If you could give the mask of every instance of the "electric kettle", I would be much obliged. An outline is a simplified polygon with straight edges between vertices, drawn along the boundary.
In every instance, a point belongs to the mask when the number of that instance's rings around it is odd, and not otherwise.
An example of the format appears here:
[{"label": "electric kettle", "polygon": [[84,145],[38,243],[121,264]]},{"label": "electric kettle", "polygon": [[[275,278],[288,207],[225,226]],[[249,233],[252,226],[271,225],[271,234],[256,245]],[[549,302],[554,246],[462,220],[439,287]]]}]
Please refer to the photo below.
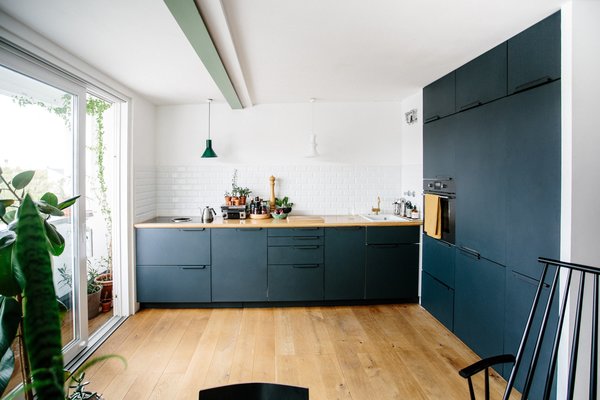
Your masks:
[{"label": "electric kettle", "polygon": [[214,209],[208,206],[206,206],[202,213],[201,221],[204,223],[209,223],[213,222],[216,213]]}]

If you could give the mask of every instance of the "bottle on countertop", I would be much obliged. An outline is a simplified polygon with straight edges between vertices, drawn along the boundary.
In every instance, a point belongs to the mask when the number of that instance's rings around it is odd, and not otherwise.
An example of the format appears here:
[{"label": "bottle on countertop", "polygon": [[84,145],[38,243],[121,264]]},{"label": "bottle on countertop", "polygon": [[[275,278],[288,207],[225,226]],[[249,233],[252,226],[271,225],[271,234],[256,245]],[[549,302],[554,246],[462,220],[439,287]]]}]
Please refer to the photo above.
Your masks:
[{"label": "bottle on countertop", "polygon": [[402,215],[401,216],[410,218],[411,216],[411,212],[413,208],[413,206],[411,202],[410,201],[406,201],[404,205],[404,211]]},{"label": "bottle on countertop", "polygon": [[418,210],[416,205],[415,205],[411,212],[410,218],[411,217],[413,219],[419,219],[420,215],[419,210]]}]

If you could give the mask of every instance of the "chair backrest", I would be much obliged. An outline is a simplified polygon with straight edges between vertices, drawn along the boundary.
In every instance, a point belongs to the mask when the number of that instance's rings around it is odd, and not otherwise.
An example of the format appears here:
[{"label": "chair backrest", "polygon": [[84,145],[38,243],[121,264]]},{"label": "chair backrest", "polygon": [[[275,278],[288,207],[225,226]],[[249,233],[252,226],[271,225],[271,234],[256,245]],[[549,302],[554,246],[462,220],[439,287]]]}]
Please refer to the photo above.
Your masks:
[{"label": "chair backrest", "polygon": [[[504,395],[504,400],[508,400],[518,377],[525,377],[522,386],[522,399],[529,399],[534,381],[543,383],[543,397],[535,396],[535,398],[550,399],[556,379],[556,370],[560,350],[567,346],[569,359],[565,390],[567,399],[574,399],[577,382],[578,398],[583,398],[581,392],[587,392],[586,398],[595,399],[597,395],[598,355],[598,337],[600,268],[542,258],[538,258],[544,266],[529,316]],[[544,357],[544,362],[539,361]]]},{"label": "chair backrest", "polygon": [[307,388],[271,383],[241,383],[206,389],[199,391],[199,400],[291,400],[309,400],[309,391]]}]

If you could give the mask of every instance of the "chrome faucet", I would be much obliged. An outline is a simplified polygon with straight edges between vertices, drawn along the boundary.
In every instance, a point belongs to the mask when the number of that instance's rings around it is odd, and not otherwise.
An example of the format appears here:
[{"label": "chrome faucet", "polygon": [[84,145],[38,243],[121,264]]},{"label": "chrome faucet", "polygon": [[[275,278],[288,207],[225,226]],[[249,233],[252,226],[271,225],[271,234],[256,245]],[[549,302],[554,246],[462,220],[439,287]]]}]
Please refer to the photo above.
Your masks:
[{"label": "chrome faucet", "polygon": [[380,198],[378,195],[377,200],[377,207],[372,207],[372,212],[376,214],[374,215],[379,215],[377,214],[381,211],[380,206]]}]

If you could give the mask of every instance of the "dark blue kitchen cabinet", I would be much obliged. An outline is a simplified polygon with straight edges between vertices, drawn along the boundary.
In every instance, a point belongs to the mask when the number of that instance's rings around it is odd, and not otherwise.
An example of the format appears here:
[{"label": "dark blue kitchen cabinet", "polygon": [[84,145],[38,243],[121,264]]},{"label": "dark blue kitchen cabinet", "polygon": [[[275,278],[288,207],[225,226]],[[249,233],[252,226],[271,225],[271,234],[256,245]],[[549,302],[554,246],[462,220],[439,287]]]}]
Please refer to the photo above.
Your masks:
[{"label": "dark blue kitchen cabinet", "polygon": [[426,272],[423,272],[422,277],[421,305],[445,326],[450,330],[453,331],[454,309],[454,290]]},{"label": "dark blue kitchen cabinet", "polygon": [[371,244],[366,246],[366,284],[365,293],[367,299],[416,299],[418,296],[419,244]]},{"label": "dark blue kitchen cabinet", "polygon": [[212,229],[212,300],[220,302],[234,302],[267,301],[267,229],[255,228],[240,228],[238,229]]},{"label": "dark blue kitchen cabinet", "polygon": [[464,65],[456,70],[456,107],[457,111],[463,111],[470,108],[476,107],[507,95],[507,44],[504,42]]},{"label": "dark blue kitchen cabinet", "polygon": [[366,240],[364,227],[335,227],[325,229],[325,242],[324,265],[325,269],[324,282],[324,298],[327,300],[342,300],[363,299],[365,295],[365,242]]},{"label": "dark blue kitchen cabinet", "polygon": [[141,303],[202,303],[211,301],[211,280],[210,265],[195,266],[159,265],[147,265],[141,266],[137,265],[136,270],[137,301]]},{"label": "dark blue kitchen cabinet", "polygon": [[506,205],[508,176],[507,171],[507,122],[506,117],[508,113],[507,97],[480,107],[474,108],[458,114],[457,126],[460,133],[456,139],[456,246],[468,248],[480,253],[481,256],[504,265],[506,254],[506,232],[507,214]]},{"label": "dark blue kitchen cabinet", "polygon": [[277,229],[268,229],[268,246],[267,250],[268,268],[268,301],[311,301],[324,300],[324,253],[323,238],[324,232],[323,228],[285,228]]},{"label": "dark blue kitchen cabinet", "polygon": [[434,239],[426,235],[423,235],[423,248],[422,267],[423,271],[428,273],[435,278],[450,288],[454,288],[455,276],[455,253],[454,246],[443,241]]},{"label": "dark blue kitchen cabinet", "polygon": [[423,126],[423,177],[427,178],[446,177],[455,177],[455,144],[457,132],[456,130],[457,114],[431,122]]},{"label": "dark blue kitchen cabinet", "polygon": [[423,90],[423,98],[424,122],[427,123],[447,116],[455,112],[455,71],[435,81],[427,86]]},{"label": "dark blue kitchen cabinet", "polygon": [[509,142],[506,173],[509,177],[507,185],[507,236],[507,252],[506,265],[526,275],[539,278],[541,270],[537,258],[541,256],[553,259],[559,259],[560,241],[561,141],[561,127],[560,80],[510,97],[510,107],[506,118],[511,121],[511,128],[507,131]]},{"label": "dark blue kitchen cabinet", "polygon": [[136,265],[210,265],[210,231],[202,228],[198,229],[145,228],[136,230]]},{"label": "dark blue kitchen cabinet", "polygon": [[[540,281],[513,271],[508,271],[506,283],[506,313],[504,333],[504,353],[516,355],[519,347],[537,289]],[[539,371],[546,371],[549,365],[552,346],[552,339],[556,331],[558,316],[558,296],[554,296],[546,335],[543,342],[538,363]],[[544,310],[542,306],[548,301],[549,287],[546,283],[543,287],[538,309],[535,316],[532,332],[538,334]],[[529,398],[543,398],[545,378],[538,372],[534,377]],[[523,354],[523,365],[529,365],[533,352],[535,336],[533,334]],[[525,381],[527,368],[522,368],[515,381],[515,388],[520,391],[523,389],[523,382]],[[504,376],[507,380],[512,368],[507,364],[504,369]],[[542,265],[539,265],[539,271],[542,272]],[[553,391],[556,391],[556,379]],[[557,398],[554,393],[550,398]]]},{"label": "dark blue kitchen cabinet", "polygon": [[560,78],[561,72],[561,23],[560,12],[557,12],[508,40],[508,92],[513,93],[528,89],[551,81]]},{"label": "dark blue kitchen cabinet", "polygon": [[[455,334],[482,358],[503,354],[505,303],[505,268],[500,265],[457,249],[456,254],[454,329]],[[498,370],[502,372],[502,365]]]},{"label": "dark blue kitchen cabinet", "polygon": [[412,244],[420,242],[420,226],[406,226],[384,227],[366,227],[366,244]]}]

